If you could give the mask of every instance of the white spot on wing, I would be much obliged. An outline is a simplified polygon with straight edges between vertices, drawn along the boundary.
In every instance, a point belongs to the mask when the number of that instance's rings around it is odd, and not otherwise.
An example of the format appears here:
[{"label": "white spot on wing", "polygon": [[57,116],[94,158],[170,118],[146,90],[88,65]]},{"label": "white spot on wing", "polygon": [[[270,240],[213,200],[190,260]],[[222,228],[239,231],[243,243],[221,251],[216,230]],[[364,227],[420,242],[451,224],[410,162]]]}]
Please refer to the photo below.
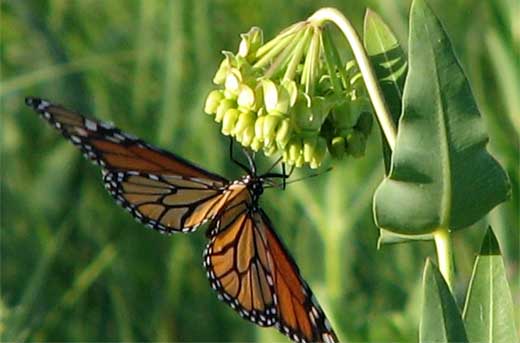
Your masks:
[{"label": "white spot on wing", "polygon": [[47,101],[43,100],[42,99],[40,103],[37,108],[37,109],[41,111],[45,110],[46,108],[50,106],[50,103]]},{"label": "white spot on wing", "polygon": [[97,131],[97,123],[89,119],[85,119],[85,127],[90,130],[93,131]]},{"label": "white spot on wing", "polygon": [[122,135],[118,133],[114,133],[113,136],[119,140],[122,141],[126,140],[124,139],[126,138]]},{"label": "white spot on wing", "polygon": [[335,342],[332,336],[328,333],[324,333],[322,336],[324,342],[327,343],[333,343]]},{"label": "white spot on wing", "polygon": [[111,129],[115,126],[113,124],[105,122],[101,122],[100,125],[102,127],[106,129]]},{"label": "white spot on wing", "polygon": [[110,136],[106,136],[105,138],[110,141],[114,142],[115,143],[120,143],[121,141],[115,137]]}]

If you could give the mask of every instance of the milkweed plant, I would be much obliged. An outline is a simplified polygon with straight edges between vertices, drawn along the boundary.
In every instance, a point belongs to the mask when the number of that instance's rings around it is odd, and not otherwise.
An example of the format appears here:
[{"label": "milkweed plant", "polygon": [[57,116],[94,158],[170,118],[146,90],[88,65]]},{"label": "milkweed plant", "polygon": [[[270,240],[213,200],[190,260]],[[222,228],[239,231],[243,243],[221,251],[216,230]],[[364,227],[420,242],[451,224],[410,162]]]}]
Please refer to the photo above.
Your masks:
[{"label": "milkweed plant", "polygon": [[493,208],[510,197],[511,187],[507,174],[486,148],[489,138],[470,86],[447,35],[441,24],[424,0],[414,0],[411,7],[407,55],[403,51],[395,36],[379,15],[372,11],[366,13],[362,41],[347,18],[333,8],[320,9],[306,20],[293,24],[269,40],[265,40],[262,30],[255,26],[242,35],[236,52],[226,51],[213,79],[215,87],[207,97],[204,110],[219,124],[222,134],[231,137],[245,147],[269,156],[278,155],[289,166],[318,168],[328,155],[337,160],[350,156],[363,157],[374,115],[382,134],[386,172],[373,197],[373,216],[380,230],[379,249],[387,244],[429,240],[435,243],[438,263],[426,261],[423,278],[423,300],[419,331],[420,341],[459,342],[477,341],[518,342],[512,299],[498,243],[490,226],[475,262],[463,309],[459,309],[453,292],[455,279],[451,236],[482,219]]}]

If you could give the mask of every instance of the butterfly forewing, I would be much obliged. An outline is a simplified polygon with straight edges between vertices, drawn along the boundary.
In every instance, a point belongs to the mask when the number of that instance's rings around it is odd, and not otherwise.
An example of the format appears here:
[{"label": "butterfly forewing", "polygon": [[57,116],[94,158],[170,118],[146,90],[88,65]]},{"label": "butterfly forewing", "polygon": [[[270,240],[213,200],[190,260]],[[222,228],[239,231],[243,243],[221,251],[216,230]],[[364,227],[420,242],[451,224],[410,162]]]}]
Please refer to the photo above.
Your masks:
[{"label": "butterfly forewing", "polygon": [[285,247],[275,232],[266,214],[261,209],[255,213],[254,217],[257,224],[257,229],[263,231],[267,241],[267,245],[273,261],[272,270],[274,281],[275,294],[277,295],[277,306],[279,317],[277,324],[278,329],[292,339],[296,341],[315,342],[337,342],[338,339],[331,326],[324,312],[314,296],[310,288],[300,274],[298,267]]},{"label": "butterfly forewing", "polygon": [[192,231],[202,224],[216,217],[229,194],[228,181],[224,178],[206,171],[171,153],[153,146],[106,123],[86,117],[44,100],[33,98],[27,98],[26,102],[46,120],[83,151],[86,157],[102,167],[105,186],[118,202],[123,206],[137,219],[147,225],[162,232],[185,232]]}]

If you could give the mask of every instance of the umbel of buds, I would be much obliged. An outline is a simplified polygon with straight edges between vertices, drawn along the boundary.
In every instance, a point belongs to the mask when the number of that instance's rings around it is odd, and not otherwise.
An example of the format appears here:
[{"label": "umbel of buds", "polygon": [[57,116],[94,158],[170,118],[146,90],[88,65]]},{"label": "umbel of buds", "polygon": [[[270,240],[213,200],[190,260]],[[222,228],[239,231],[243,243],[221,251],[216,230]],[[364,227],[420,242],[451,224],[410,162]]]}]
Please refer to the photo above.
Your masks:
[{"label": "umbel of buds", "polygon": [[354,62],[342,62],[329,32],[325,29],[310,22],[299,22],[283,31],[273,39],[264,44],[262,29],[254,27],[242,36],[237,53],[226,52],[213,80],[217,88],[209,93],[205,105],[205,112],[214,116],[214,120],[221,124],[221,133],[232,137],[244,146],[256,151],[262,150],[266,155],[281,154],[285,163],[299,167],[308,165],[312,168],[318,168],[328,153],[336,159],[349,155],[360,158],[364,153],[367,138],[372,126],[371,108],[366,96],[361,76]]}]

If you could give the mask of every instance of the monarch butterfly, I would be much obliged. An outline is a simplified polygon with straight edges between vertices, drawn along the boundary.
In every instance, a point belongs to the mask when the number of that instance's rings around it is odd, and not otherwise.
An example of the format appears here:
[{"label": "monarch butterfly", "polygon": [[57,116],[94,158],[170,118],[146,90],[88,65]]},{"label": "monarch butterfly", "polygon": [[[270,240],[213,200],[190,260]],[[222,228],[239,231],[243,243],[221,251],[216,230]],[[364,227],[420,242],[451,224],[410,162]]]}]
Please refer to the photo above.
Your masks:
[{"label": "monarch butterfly", "polygon": [[104,185],[117,202],[133,215],[140,222],[163,233],[190,232],[209,221],[207,235],[210,241],[204,251],[203,262],[211,285],[221,299],[246,319],[261,326],[274,326],[295,342],[337,342],[338,338],[308,285],[303,279],[296,264],[275,232],[271,223],[264,211],[258,206],[259,198],[263,191],[264,183],[279,175],[270,173],[259,176],[249,155],[250,169],[236,161],[247,173],[243,178],[231,181],[203,169],[172,153],[155,147],[111,125],[92,118],[88,118],[42,99],[27,97],[26,104],[31,107],[75,145],[81,149],[87,158],[98,164],[102,169]]}]

